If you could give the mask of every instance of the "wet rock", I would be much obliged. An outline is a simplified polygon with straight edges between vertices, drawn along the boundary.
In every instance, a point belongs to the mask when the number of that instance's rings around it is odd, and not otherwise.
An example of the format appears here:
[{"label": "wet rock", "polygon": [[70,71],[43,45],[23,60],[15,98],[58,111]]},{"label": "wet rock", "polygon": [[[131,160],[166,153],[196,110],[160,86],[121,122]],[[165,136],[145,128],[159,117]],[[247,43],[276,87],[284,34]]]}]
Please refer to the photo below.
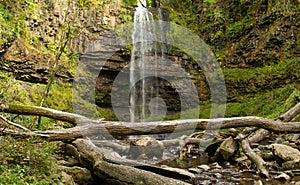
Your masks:
[{"label": "wet rock", "polygon": [[235,161],[239,163],[248,159],[248,157],[246,156],[241,156],[243,157],[236,158]]},{"label": "wet rock", "polygon": [[183,169],[170,167],[166,166],[162,166],[162,168],[173,172],[176,172],[181,175],[189,178],[192,179],[196,178],[196,176],[192,173],[188,171]]},{"label": "wet rock", "polygon": [[282,173],[274,178],[277,180],[284,181],[289,181],[291,179],[290,176],[285,173]]},{"label": "wet rock", "polygon": [[214,173],[213,176],[218,179],[222,178],[222,174],[218,173]]},{"label": "wet rock", "polygon": [[67,185],[76,185],[74,181],[73,177],[65,172],[63,172],[61,173],[62,177],[62,181]]},{"label": "wet rock", "polygon": [[275,143],[282,144],[285,140],[283,138],[279,137],[280,138],[276,138]]},{"label": "wet rock", "polygon": [[200,165],[196,167],[200,169],[201,169],[205,171],[207,171],[211,169],[208,165]]},{"label": "wet rock", "polygon": [[251,143],[250,146],[251,144],[251,148],[255,148],[259,147],[259,144],[257,143]]},{"label": "wet rock", "polygon": [[274,159],[274,156],[272,152],[261,152],[260,156],[265,160],[270,160]]},{"label": "wet rock", "polygon": [[133,142],[132,141],[132,145],[130,145],[129,153],[135,158],[141,156],[143,156],[144,159],[146,155],[149,158],[158,157],[156,158],[161,158],[163,154],[164,148],[163,144],[159,141],[152,137],[144,137],[142,138],[137,140]]},{"label": "wet rock", "polygon": [[254,185],[263,185],[262,181],[260,180],[256,181],[255,180]]},{"label": "wet rock", "polygon": [[233,156],[237,150],[238,149],[238,145],[236,141],[231,137],[230,137],[226,139],[221,143],[221,144],[219,148],[217,150],[215,154],[214,158],[218,158],[220,155],[225,160],[227,160]]},{"label": "wet rock", "polygon": [[210,164],[210,167],[214,169],[222,169],[222,168],[217,162],[213,162],[215,163]]},{"label": "wet rock", "polygon": [[205,170],[198,168],[189,168],[188,171],[194,173],[199,174],[203,172]]}]

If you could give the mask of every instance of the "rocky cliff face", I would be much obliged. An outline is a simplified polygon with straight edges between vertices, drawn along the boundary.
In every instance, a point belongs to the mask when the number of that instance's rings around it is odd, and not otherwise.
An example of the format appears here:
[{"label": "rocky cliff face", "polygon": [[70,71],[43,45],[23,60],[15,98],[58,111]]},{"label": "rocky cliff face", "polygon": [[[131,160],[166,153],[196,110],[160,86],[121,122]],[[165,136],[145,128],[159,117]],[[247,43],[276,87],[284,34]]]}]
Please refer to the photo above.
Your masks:
[{"label": "rocky cliff face", "polygon": [[[23,18],[14,21],[25,22],[20,35],[10,43],[6,43],[0,51],[1,53],[1,69],[12,73],[19,79],[26,81],[41,83],[46,83],[50,73],[56,60],[60,60],[58,69],[55,73],[57,78],[70,82],[72,81],[74,74],[74,60],[70,59],[74,55],[80,54],[84,53],[92,41],[99,37],[104,30],[113,28],[123,20],[119,17],[120,1],[115,1],[112,3],[103,3],[97,4],[93,1],[82,2],[80,1],[72,1],[68,4],[66,1],[56,0],[45,0],[34,3],[26,2],[22,4],[25,12],[14,12],[19,10],[17,9],[12,11],[11,15],[17,15]],[[6,3],[7,9],[10,6],[20,6],[17,2]],[[61,49],[66,42],[67,45],[61,53]]]},{"label": "rocky cliff face", "polygon": [[[125,18],[130,20],[133,10],[122,10],[122,1],[104,2],[97,4],[93,4],[94,1],[88,1],[83,5],[77,1],[73,1],[69,4],[63,3],[66,1],[52,0],[39,1],[32,9],[31,4],[25,3],[24,6],[31,10],[26,19],[26,27],[23,34],[15,38],[12,44],[8,44],[0,50],[1,54],[1,69],[13,73],[19,79],[36,83],[46,83],[57,57],[61,60],[55,74],[57,78],[65,82],[72,82],[76,73],[75,60],[78,53],[81,62],[87,61],[94,61],[91,66],[100,72],[96,85],[96,102],[100,107],[111,107],[111,89],[115,78],[119,73],[130,61],[130,53],[126,47],[115,46],[113,53],[104,44],[113,42],[114,36],[107,34],[109,30],[124,22]],[[284,59],[300,55],[300,35],[299,31],[300,21],[297,11],[289,12],[283,9],[282,11],[266,9],[266,1],[259,1],[257,11],[253,10],[253,1],[236,1],[230,3],[226,1],[218,1],[214,6],[199,7],[198,12],[205,19],[203,28],[199,33],[202,39],[211,46],[216,53],[217,58],[223,67],[230,68],[252,68],[277,63]],[[195,82],[201,101],[210,100],[210,92],[205,77],[198,66],[192,62],[190,57],[184,54],[168,53],[168,59],[181,66],[187,73],[191,74],[191,80]],[[248,93],[254,93],[265,90],[268,84],[271,88],[284,86],[295,81],[295,74],[278,76],[276,80],[270,79],[273,83],[261,84],[256,88],[258,82],[252,80],[250,86],[255,86],[254,90],[248,88],[244,81],[227,80],[228,96],[229,101],[235,101],[237,96]],[[168,105],[174,111],[180,110],[180,101],[177,93],[170,83],[162,81],[162,98],[169,100]],[[214,17],[214,21],[208,16],[217,6],[224,16]],[[59,52],[66,40],[68,40],[66,49],[60,57]],[[296,11],[297,2],[290,8]],[[108,54],[108,59],[104,56]]]}]

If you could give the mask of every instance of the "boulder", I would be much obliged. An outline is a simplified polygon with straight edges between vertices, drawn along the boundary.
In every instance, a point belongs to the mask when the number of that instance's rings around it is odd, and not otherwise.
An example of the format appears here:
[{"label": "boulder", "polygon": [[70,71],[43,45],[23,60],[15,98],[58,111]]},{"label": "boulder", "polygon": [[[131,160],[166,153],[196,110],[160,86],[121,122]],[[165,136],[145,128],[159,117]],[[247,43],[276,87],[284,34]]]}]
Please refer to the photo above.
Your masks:
[{"label": "boulder", "polygon": [[280,144],[272,144],[273,154],[277,157],[284,161],[300,161],[300,151],[296,149],[286,145]]},{"label": "boulder", "polygon": [[221,156],[224,160],[227,160],[233,156],[238,149],[238,144],[232,137],[228,137],[230,138],[225,139],[221,144],[219,148],[217,150],[214,157],[217,158]]},{"label": "boulder", "polygon": [[152,137],[144,137],[142,138],[137,140],[131,143],[130,147],[129,152],[133,158],[135,158],[141,156],[147,157],[150,158],[154,157],[161,158],[163,154],[164,148],[164,146],[161,141],[159,141]]}]

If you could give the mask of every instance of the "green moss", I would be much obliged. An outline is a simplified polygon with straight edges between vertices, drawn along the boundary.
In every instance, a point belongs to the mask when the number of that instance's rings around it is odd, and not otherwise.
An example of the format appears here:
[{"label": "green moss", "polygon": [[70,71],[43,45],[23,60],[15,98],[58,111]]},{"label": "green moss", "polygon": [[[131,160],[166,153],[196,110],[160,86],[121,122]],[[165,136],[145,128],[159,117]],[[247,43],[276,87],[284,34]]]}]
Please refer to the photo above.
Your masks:
[{"label": "green moss", "polygon": [[274,118],[278,116],[283,113],[296,104],[299,100],[297,99],[299,92],[293,83],[292,85],[288,85],[284,87],[255,94],[254,96],[246,95],[242,97],[240,102],[231,103],[227,103],[226,117],[245,116],[259,116],[269,118]]},{"label": "green moss", "polygon": [[96,107],[98,116],[100,117],[98,118],[104,118],[105,120],[116,121],[118,120],[117,116],[115,114],[112,109],[106,108],[104,108]]},{"label": "green moss", "polygon": [[11,76],[8,74],[1,71],[0,72],[0,102],[19,103],[26,103],[26,104],[30,103],[29,95],[25,88],[24,88],[20,82],[21,81],[16,80]]},{"label": "green moss", "polygon": [[226,36],[230,38],[234,38],[242,35],[244,31],[249,29],[254,26],[254,21],[251,19],[246,18],[244,19],[243,19],[239,21],[233,23],[228,26],[226,30]]},{"label": "green moss", "polygon": [[293,76],[299,78],[300,76],[300,58],[296,57],[294,58],[288,59],[280,62],[277,64],[268,65],[260,68],[235,68],[227,69],[223,70],[223,71],[226,81],[238,82],[242,81],[247,82],[251,80],[254,81],[263,83],[267,83],[266,79],[267,80],[271,78],[271,77],[280,76]]}]

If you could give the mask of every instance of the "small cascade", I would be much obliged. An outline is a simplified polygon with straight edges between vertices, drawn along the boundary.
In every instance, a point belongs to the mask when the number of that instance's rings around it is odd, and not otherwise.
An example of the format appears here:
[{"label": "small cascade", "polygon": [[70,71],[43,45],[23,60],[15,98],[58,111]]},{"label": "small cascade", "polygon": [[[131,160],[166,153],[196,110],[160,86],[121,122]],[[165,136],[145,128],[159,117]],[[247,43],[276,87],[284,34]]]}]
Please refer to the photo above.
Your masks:
[{"label": "small cascade", "polygon": [[[155,77],[157,76],[155,71],[152,71],[153,77],[149,78],[146,74],[150,70],[156,70],[158,65],[158,54],[162,54],[165,49],[158,44],[157,40],[163,40],[163,38],[159,38],[163,35],[159,33],[163,31],[161,28],[156,28],[157,23],[154,19],[153,14],[146,8],[147,4],[146,0],[138,0],[138,6],[136,9],[134,16],[134,24],[132,38],[133,47],[132,47],[130,67],[130,85],[131,89],[130,100],[130,122],[136,122],[151,121],[155,120],[159,113],[158,109],[159,109],[158,105],[161,100],[155,96],[159,95],[158,89],[159,83]],[[158,17],[162,16],[160,12]]]}]

